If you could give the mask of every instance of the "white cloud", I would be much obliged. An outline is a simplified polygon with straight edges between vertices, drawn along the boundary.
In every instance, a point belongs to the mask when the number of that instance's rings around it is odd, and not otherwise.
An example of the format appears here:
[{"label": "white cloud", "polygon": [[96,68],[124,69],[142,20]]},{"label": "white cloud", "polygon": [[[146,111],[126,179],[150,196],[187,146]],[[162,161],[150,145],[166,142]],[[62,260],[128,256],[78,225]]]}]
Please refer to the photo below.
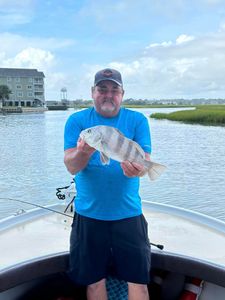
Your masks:
[{"label": "white cloud", "polygon": [[12,34],[8,32],[2,32],[4,33],[0,33],[0,52],[7,52],[8,55],[14,55],[19,52],[26,48],[31,47],[36,48],[40,48],[40,44],[42,49],[47,49],[51,51],[72,46],[76,43],[74,40],[70,39],[63,39],[49,38],[29,37],[23,36],[16,34]]},{"label": "white cloud", "polygon": [[28,23],[30,22],[30,16],[17,13],[9,13],[5,15],[0,15],[0,24],[2,24],[2,26],[8,27],[12,27],[12,25],[16,25]]},{"label": "white cloud", "polygon": [[43,70],[47,69],[53,65],[54,60],[54,56],[50,51],[46,51],[41,49],[33,48],[27,48],[22,51],[15,56],[16,57],[6,59],[1,63],[4,67],[25,68],[38,68],[39,70]]},{"label": "white cloud", "polygon": [[63,56],[60,62],[60,56],[57,53],[58,50],[66,49],[75,45],[75,41],[71,39],[42,38],[34,37],[30,38],[25,36],[17,35],[6,32],[4,33],[0,33],[0,67],[17,68],[34,68],[44,72],[45,76],[46,93],[47,99],[55,99],[56,96],[58,101],[60,94],[56,92],[63,85],[68,84],[74,87],[74,83],[71,80],[71,76],[67,73],[58,69],[61,62],[63,66]]},{"label": "white cloud", "polygon": [[[225,59],[225,32],[221,31],[201,37],[195,37],[184,34],[178,36],[172,41],[160,43],[146,47],[141,55],[128,62],[116,60],[103,65],[85,65],[79,64],[79,71],[72,68],[67,70],[63,69],[59,69],[60,63],[63,67],[63,56],[60,61],[60,58],[55,50],[51,51],[44,48],[30,47],[23,49],[10,57],[7,51],[0,51],[0,58],[4,66],[13,67],[26,67],[37,68],[45,73],[46,77],[46,99],[60,99],[60,89],[65,86],[68,92],[68,98],[72,100],[78,98],[90,99],[91,95],[90,91],[93,81],[95,72],[107,66],[113,68],[120,70],[123,76],[125,91],[125,98],[133,97],[137,99],[142,98],[152,99],[171,98],[218,97],[222,97],[225,93],[225,71],[223,67]],[[50,41],[45,41],[46,46]],[[9,44],[5,49],[10,48]]]},{"label": "white cloud", "polygon": [[[224,66],[225,56],[225,32],[219,32],[201,37],[197,37],[189,36],[184,34],[177,37],[174,42],[163,42],[158,44],[153,47],[151,45],[145,48],[144,54],[129,63],[113,61],[107,66],[120,70],[123,76],[126,93],[126,97],[143,98],[170,98],[174,97],[178,98],[182,97],[186,98],[203,97],[207,98],[212,97],[224,97],[225,93],[225,70]],[[94,71],[92,67],[92,73],[94,76]],[[95,71],[99,70],[95,67]]]},{"label": "white cloud", "polygon": [[166,42],[158,43],[153,43],[146,47],[146,49],[152,48],[160,46],[164,47],[168,47],[172,45],[172,42],[170,41]]},{"label": "white cloud", "polygon": [[33,0],[22,0],[24,1],[12,0],[9,1],[5,0],[0,0],[0,23],[2,28],[12,27],[12,26],[20,24],[24,24],[28,23],[32,20],[35,7],[35,1]]},{"label": "white cloud", "polygon": [[125,92],[125,98],[148,99],[184,98],[188,99],[206,97],[204,98],[217,97],[224,98],[225,92],[225,70],[224,66],[225,56],[225,32],[215,32],[217,33],[207,35],[200,37],[195,37],[184,34],[178,36],[172,41],[159,43],[153,47],[150,46],[146,47],[140,56],[128,61],[121,61],[117,60],[110,62],[106,65],[81,65],[79,71],[74,73],[77,77],[64,82],[68,92],[69,99],[83,98],[90,99],[90,88],[93,83],[94,74],[99,70],[105,67],[109,67],[117,69],[121,71],[123,77]]},{"label": "white cloud", "polygon": [[194,40],[194,36],[189,36],[185,34],[183,34],[179,36],[178,37],[176,40],[176,44],[180,44]]}]

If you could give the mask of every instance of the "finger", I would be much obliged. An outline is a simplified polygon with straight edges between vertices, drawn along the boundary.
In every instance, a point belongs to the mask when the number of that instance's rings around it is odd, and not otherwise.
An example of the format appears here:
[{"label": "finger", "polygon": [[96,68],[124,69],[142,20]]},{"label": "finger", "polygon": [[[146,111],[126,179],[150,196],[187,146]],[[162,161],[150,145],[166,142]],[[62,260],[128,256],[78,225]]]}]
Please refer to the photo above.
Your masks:
[{"label": "finger", "polygon": [[123,162],[126,168],[127,168],[133,173],[137,174],[143,171],[144,170],[144,166],[134,162],[124,161],[126,162]]},{"label": "finger", "polygon": [[130,162],[128,161],[126,161],[122,163],[123,168],[126,172],[130,172],[133,173],[134,169],[134,168]]},{"label": "finger", "polygon": [[135,177],[139,175],[140,171],[133,166],[132,163],[128,162],[128,161],[121,163],[121,166],[123,170],[124,174],[125,175],[129,177]]},{"label": "finger", "polygon": [[140,172],[142,172],[144,170],[144,166],[134,162],[132,162],[133,167],[139,171]]}]

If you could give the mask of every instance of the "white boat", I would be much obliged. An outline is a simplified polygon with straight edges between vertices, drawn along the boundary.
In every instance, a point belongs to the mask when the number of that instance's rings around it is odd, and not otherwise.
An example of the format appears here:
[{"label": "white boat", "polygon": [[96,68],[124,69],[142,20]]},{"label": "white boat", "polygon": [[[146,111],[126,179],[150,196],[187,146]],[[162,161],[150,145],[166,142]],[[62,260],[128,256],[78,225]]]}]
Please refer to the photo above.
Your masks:
[{"label": "white boat", "polygon": [[[173,300],[178,299],[225,300],[225,223],[204,215],[171,206],[143,201],[144,213],[149,225],[149,234],[151,241],[164,246],[163,251],[152,245],[152,256],[151,283],[149,287],[152,300],[156,299]],[[37,300],[86,299],[85,292],[85,287],[74,287],[65,274],[68,269],[68,254],[70,229],[72,218],[53,211],[63,212],[65,204],[57,204],[44,208],[36,208],[26,212],[20,211],[15,215],[0,221],[0,255],[1,259],[0,268],[0,300]],[[109,296],[109,300],[127,299],[125,295],[121,296],[118,291],[117,296]],[[116,281],[117,288],[126,283]],[[111,288],[109,283],[109,293]]]}]

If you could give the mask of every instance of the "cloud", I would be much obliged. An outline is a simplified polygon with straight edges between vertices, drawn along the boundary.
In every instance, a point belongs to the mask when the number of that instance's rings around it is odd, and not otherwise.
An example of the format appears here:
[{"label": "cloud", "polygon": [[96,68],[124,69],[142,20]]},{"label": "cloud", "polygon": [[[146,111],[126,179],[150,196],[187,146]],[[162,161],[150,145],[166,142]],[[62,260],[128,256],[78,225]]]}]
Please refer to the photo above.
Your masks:
[{"label": "cloud", "polygon": [[95,1],[88,0],[81,8],[77,15],[80,20],[92,20],[92,24],[101,32],[107,33],[107,35],[120,32],[125,32],[129,29],[130,30],[141,30],[143,25],[148,26],[154,23],[157,14],[157,18],[165,17],[166,19],[181,18],[182,13],[185,9],[186,6],[183,1],[166,1],[160,0],[156,1],[150,0],[141,0],[143,1],[129,0],[116,1],[108,0],[110,1],[99,0],[97,6]]},{"label": "cloud", "polygon": [[[7,18],[14,15],[15,19],[14,23],[28,22],[34,18],[41,20],[42,28],[46,28],[45,37],[35,36],[31,23],[28,32],[25,26],[18,26],[19,30],[0,32],[0,55],[1,67],[5,66],[12,67],[36,68],[45,73],[46,91],[47,99],[59,98],[59,91],[64,85],[67,89],[69,99],[83,98],[90,99],[90,90],[95,72],[107,66],[120,70],[122,74],[126,91],[125,97],[142,98],[154,98],[183,97],[188,98],[197,97],[220,96],[225,94],[224,72],[223,67],[225,59],[225,28],[221,6],[222,1],[216,0],[209,0],[191,1],[193,6],[188,5],[188,1],[182,0],[162,1],[144,0],[140,2],[133,0],[110,1],[99,0],[97,7],[94,1],[88,0],[75,7],[72,0],[69,6],[56,3],[56,10],[51,9],[55,1],[48,1],[44,13],[48,17],[47,22],[39,13],[44,11],[37,5],[38,1],[25,0],[21,1],[13,1],[0,0],[0,19],[5,18],[2,26],[8,22]],[[199,25],[198,20],[209,12],[221,17],[215,21],[221,23],[218,31],[213,33],[215,27]],[[50,25],[57,21],[56,28],[57,37],[66,32],[67,36],[79,38],[79,43],[72,38],[58,38],[50,36],[46,38]],[[58,20],[64,20],[63,27],[57,30]],[[212,32],[203,35],[207,30]],[[24,29],[25,35],[21,35]],[[215,26],[215,22],[210,21]]]},{"label": "cloud", "polygon": [[[148,46],[144,50],[140,57],[128,62],[122,62],[118,61],[110,62],[107,66],[120,70],[123,76],[126,93],[126,97],[155,99],[168,98],[196,98],[203,97],[207,98],[214,97],[224,97],[225,91],[225,71],[224,67],[225,55],[225,32],[218,32],[200,37],[195,37],[184,34],[178,36],[174,41],[164,42]],[[94,77],[94,71],[106,66],[92,67],[89,71]]]},{"label": "cloud", "polygon": [[106,67],[110,67],[120,70],[123,77],[125,92],[125,98],[148,99],[185,98],[185,99],[200,98],[220,98],[224,98],[225,90],[225,71],[224,67],[225,55],[225,31],[220,31],[199,37],[182,34],[169,41],[163,41],[153,46],[148,45],[141,54],[133,59],[129,58],[123,61],[117,60],[112,61],[107,64],[79,64],[79,72],[72,70],[55,75],[49,74],[55,90],[65,86],[68,92],[68,98],[72,100],[77,98],[90,99],[90,88],[93,84],[94,75],[97,71]]},{"label": "cloud", "polygon": [[47,49],[51,51],[59,49],[66,48],[72,46],[73,46],[77,43],[72,39],[62,39],[64,38],[59,39],[50,37],[49,38],[31,37],[22,36],[17,34],[12,34],[8,32],[2,32],[4,33],[0,33],[0,52],[7,52],[8,55],[14,55],[19,52],[29,47],[36,48],[40,48],[40,44],[42,48],[43,49]]},{"label": "cloud", "polygon": [[202,4],[212,5],[216,5],[224,2],[222,1],[224,0],[202,0],[200,1],[204,3]]},{"label": "cloud", "polygon": [[16,25],[24,24],[28,23],[32,20],[34,12],[35,6],[35,1],[33,0],[22,0],[24,1],[12,0],[9,1],[5,0],[0,0],[0,20],[1,28],[5,28],[12,27]]},{"label": "cloud", "polygon": [[185,34],[183,34],[179,36],[178,37],[176,40],[176,44],[180,44],[194,40],[194,37],[193,36],[189,36]]},{"label": "cloud", "polygon": [[3,67],[24,68],[37,68],[40,70],[49,69],[47,68],[51,67],[54,61],[54,56],[50,51],[46,51],[41,49],[33,48],[27,48],[22,51],[15,56],[16,57],[5,59],[2,63]]}]

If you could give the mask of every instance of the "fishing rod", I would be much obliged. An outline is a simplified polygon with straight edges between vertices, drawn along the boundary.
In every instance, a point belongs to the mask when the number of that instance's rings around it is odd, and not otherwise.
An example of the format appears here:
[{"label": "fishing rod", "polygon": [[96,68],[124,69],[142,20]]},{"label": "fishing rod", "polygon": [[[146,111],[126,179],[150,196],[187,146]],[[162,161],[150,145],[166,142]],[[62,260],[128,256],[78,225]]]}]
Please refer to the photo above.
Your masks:
[{"label": "fishing rod", "polygon": [[[18,202],[25,204],[31,205],[35,207],[43,209],[56,213],[72,218],[74,217],[70,215],[65,213],[65,212],[61,212],[44,206],[29,202],[29,201],[22,200],[13,198],[4,198],[0,197],[0,200],[6,200]],[[72,200],[67,207],[71,204],[74,199],[72,199]],[[66,211],[68,209],[64,210]]]},{"label": "fishing rod", "polygon": [[[67,217],[73,218],[74,217],[65,213],[72,202],[74,201],[75,197],[75,195],[73,198],[67,206],[64,212],[62,212],[43,206],[38,204],[32,203],[28,201],[12,198],[4,198],[0,197],[0,200],[6,200],[13,201],[25,204],[31,205],[35,207],[47,210],[55,213],[60,214]],[[150,245],[154,246],[161,250],[163,250],[165,245],[157,244],[150,242]]]}]

